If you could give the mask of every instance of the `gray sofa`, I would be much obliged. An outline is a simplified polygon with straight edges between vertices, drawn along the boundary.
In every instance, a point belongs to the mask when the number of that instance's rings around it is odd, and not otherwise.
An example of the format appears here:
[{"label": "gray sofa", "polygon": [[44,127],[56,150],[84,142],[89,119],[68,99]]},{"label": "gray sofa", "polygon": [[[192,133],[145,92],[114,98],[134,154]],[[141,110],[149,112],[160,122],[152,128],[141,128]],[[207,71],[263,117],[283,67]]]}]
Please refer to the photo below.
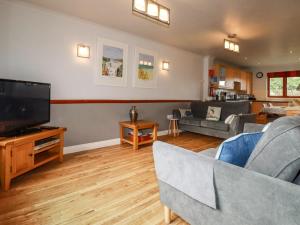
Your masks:
[{"label": "gray sofa", "polygon": [[[209,101],[205,102],[201,101],[192,101],[190,105],[192,114],[192,116],[187,116],[181,117],[180,111],[177,109],[173,110],[173,115],[179,119],[179,128],[184,131],[188,131],[221,138],[228,138],[233,136],[242,132],[245,123],[255,123],[256,118],[255,114],[251,114],[251,105],[249,101],[226,102],[214,101]],[[206,120],[206,114],[209,106],[221,107],[221,114],[220,121],[212,121]],[[237,115],[231,124],[225,124],[225,119],[232,114],[236,114]]]},{"label": "gray sofa", "polygon": [[[217,149],[211,149],[197,153],[164,143],[155,142],[153,150],[156,172],[158,180],[161,200],[165,207],[165,222],[170,223],[170,209],[191,225],[300,225],[300,219],[300,141],[300,117],[289,118],[285,117],[274,123],[264,134],[256,146],[244,168],[239,167],[214,159]],[[262,126],[256,127],[252,125],[247,127],[254,131],[261,130]],[[210,192],[206,189],[213,189],[214,195]]]}]

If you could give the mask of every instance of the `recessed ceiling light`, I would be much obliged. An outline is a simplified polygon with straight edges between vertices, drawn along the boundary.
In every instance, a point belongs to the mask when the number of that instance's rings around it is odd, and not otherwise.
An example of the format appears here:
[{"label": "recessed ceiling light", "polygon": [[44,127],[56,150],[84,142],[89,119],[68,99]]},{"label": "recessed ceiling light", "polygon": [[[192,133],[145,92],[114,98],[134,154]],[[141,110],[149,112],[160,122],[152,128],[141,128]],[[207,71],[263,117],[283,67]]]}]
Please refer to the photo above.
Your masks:
[{"label": "recessed ceiling light", "polygon": [[293,54],[293,51],[291,50],[288,52],[291,54]]}]

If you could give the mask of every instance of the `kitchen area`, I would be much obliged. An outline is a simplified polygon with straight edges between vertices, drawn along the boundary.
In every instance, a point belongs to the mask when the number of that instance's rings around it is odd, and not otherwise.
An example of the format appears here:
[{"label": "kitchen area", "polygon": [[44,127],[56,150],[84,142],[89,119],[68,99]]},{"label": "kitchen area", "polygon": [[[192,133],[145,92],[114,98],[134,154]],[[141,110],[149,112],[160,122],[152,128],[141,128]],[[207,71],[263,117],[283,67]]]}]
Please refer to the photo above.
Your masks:
[{"label": "kitchen area", "polygon": [[209,72],[209,92],[210,100],[225,101],[249,100],[256,100],[252,92],[253,85],[252,78],[252,72],[236,67],[230,65],[222,64],[214,64],[212,69]]},{"label": "kitchen area", "polygon": [[[271,100],[257,100],[253,93],[253,73],[245,69],[230,65],[221,63],[215,63],[209,71],[209,100],[218,101],[251,101],[251,112],[257,114],[256,122],[261,124],[265,124],[274,120],[282,116],[291,115],[295,115],[299,114],[299,109],[295,110],[295,104],[298,108],[296,100],[277,99]],[[281,109],[281,113],[277,112]]]}]

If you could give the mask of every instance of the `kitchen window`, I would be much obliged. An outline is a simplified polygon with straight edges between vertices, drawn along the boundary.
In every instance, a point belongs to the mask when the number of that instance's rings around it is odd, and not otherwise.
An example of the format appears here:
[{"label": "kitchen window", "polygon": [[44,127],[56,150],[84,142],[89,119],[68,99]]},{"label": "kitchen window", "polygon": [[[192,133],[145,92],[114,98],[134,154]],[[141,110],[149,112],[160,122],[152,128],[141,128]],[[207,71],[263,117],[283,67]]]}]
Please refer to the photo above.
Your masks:
[{"label": "kitchen window", "polygon": [[300,97],[300,71],[289,71],[285,72],[280,72],[268,73],[268,97],[279,98],[291,98]]}]

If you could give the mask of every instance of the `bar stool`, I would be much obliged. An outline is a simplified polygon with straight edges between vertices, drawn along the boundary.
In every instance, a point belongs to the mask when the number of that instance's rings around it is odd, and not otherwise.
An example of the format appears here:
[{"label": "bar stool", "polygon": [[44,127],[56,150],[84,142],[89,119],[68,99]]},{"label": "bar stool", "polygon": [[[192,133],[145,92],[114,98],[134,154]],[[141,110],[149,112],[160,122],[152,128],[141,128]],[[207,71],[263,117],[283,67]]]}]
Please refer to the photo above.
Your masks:
[{"label": "bar stool", "polygon": [[170,134],[174,136],[175,137],[179,136],[179,132],[178,123],[179,119],[173,117],[173,115],[167,115],[167,119],[169,120],[169,124],[168,135],[170,135]]}]

